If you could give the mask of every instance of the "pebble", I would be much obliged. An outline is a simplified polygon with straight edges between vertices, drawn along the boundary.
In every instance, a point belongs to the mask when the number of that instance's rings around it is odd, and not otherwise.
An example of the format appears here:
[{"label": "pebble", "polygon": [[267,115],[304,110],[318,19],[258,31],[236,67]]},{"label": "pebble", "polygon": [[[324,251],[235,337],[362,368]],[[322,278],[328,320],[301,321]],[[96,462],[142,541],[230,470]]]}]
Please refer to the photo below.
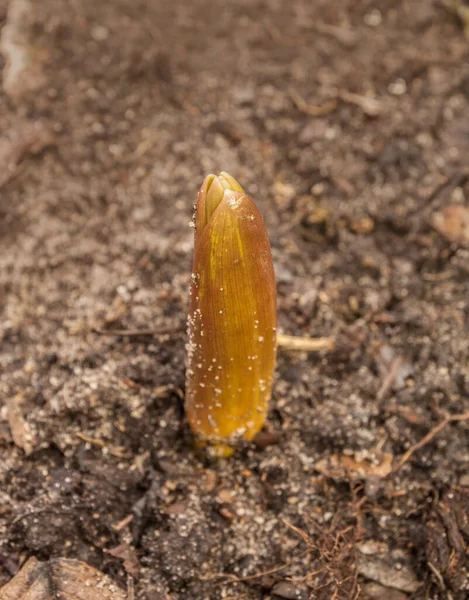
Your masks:
[{"label": "pebble", "polygon": [[297,600],[301,597],[298,589],[291,582],[283,581],[275,584],[272,589],[272,592],[275,596],[289,600]]}]

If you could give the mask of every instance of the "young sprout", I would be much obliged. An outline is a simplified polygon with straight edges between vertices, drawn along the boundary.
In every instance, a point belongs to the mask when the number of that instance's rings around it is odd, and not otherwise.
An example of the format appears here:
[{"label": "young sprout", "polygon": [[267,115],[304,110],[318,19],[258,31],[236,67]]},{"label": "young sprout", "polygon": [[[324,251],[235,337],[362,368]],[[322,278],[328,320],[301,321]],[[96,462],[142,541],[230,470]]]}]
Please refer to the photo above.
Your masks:
[{"label": "young sprout", "polygon": [[222,171],[219,176],[207,175],[199,192],[195,209],[195,231],[194,254],[188,327],[188,346],[185,409],[190,426],[198,440],[216,456],[229,456],[239,442],[252,439],[264,424],[271,392],[276,353],[276,288],[269,240],[262,216],[251,199],[232,176]]}]

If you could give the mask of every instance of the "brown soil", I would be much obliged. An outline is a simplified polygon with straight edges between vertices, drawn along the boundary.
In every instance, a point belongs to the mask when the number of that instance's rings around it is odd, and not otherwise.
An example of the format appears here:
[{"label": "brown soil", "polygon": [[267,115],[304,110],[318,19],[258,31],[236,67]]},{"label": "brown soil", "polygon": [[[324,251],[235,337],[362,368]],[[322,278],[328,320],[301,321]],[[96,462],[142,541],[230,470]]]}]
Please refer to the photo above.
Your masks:
[{"label": "brown soil", "polygon": [[[469,241],[467,209],[469,194],[469,46],[460,19],[441,2],[397,0],[291,0],[183,1],[145,0],[0,0],[0,25],[3,35],[3,90],[0,99],[0,586],[13,577],[27,558],[75,558],[99,568],[124,587],[133,579],[136,599],[157,600],[306,598],[468,598],[469,419]],[[194,450],[184,417],[184,333],[192,249],[191,204],[206,172],[231,171],[257,201],[269,228],[278,282],[280,329],[289,334],[334,337],[335,351],[318,354],[279,351],[277,379],[266,431],[255,446],[244,448],[231,459],[212,463]],[[95,329],[157,329],[155,336],[101,336]],[[17,74],[4,64],[23,48],[23,61]]]}]

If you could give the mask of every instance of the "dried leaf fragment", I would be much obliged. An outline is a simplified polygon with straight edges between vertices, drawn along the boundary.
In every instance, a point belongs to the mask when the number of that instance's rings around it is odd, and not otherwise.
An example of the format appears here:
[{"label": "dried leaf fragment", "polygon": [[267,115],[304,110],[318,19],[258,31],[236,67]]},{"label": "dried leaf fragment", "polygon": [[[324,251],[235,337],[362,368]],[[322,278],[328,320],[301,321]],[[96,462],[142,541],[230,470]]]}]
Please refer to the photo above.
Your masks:
[{"label": "dried leaf fragment", "polygon": [[7,19],[0,38],[0,51],[6,63],[3,78],[3,90],[14,100],[19,100],[28,95],[41,89],[45,84],[47,80],[44,67],[45,60],[47,56],[47,49],[39,47],[35,38],[34,3],[30,0],[12,0],[8,8]]},{"label": "dried leaf fragment", "polygon": [[384,586],[406,592],[415,592],[419,589],[421,585],[410,565],[410,556],[405,552],[401,550],[392,550],[384,544],[377,544],[376,548],[377,552],[373,554],[370,551],[370,542],[365,542],[362,544],[358,545],[358,570],[360,574],[367,578],[377,582]]},{"label": "dried leaf fragment", "polygon": [[13,440],[16,446],[22,449],[28,457],[32,453],[34,440],[28,423],[24,417],[22,408],[24,400],[23,393],[19,393],[7,399],[7,417]]},{"label": "dried leaf fragment", "polygon": [[458,204],[452,204],[444,207],[441,211],[434,213],[432,220],[432,224],[437,231],[451,242],[469,247],[469,207]]},{"label": "dried leaf fragment", "polygon": [[117,546],[106,551],[107,553],[116,558],[123,560],[123,565],[126,572],[130,575],[136,579],[138,579],[140,575],[140,563],[136,553],[132,548],[124,543]]},{"label": "dried leaf fragment", "polygon": [[82,561],[66,559],[55,559],[45,562],[40,562],[32,556],[25,564],[16,576],[0,589],[0,600],[56,600],[60,597],[60,600],[126,600],[125,593],[106,575]]},{"label": "dried leaf fragment", "polygon": [[385,478],[391,473],[392,467],[393,455],[389,453],[384,453],[379,463],[375,464],[367,460],[356,460],[350,456],[336,454],[332,455],[328,458],[318,461],[315,465],[315,469],[326,476],[339,480],[351,478],[360,479],[365,479],[372,477]]}]

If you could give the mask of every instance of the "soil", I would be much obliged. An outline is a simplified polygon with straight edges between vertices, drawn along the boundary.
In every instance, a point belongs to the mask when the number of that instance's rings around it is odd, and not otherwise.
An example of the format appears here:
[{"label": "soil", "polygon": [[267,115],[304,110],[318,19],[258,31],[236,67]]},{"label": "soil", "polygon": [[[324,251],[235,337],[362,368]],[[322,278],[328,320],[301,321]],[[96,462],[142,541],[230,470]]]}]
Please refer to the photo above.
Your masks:
[{"label": "soil", "polygon": [[[0,99],[0,586],[14,576],[27,559],[79,559],[107,574],[132,597],[149,600],[425,598],[461,600],[469,595],[469,365],[469,167],[469,46],[461,18],[444,1],[370,0],[260,0],[167,2],[162,0],[0,0],[3,88]],[[256,200],[269,230],[278,282],[280,330],[291,335],[334,338],[334,351],[318,353],[279,350],[276,382],[266,429],[257,441],[227,460],[212,461],[195,448],[183,414],[185,333],[193,233],[189,226],[196,192],[207,172],[230,171]],[[97,330],[142,330],[157,332],[139,335],[100,335]]]}]

